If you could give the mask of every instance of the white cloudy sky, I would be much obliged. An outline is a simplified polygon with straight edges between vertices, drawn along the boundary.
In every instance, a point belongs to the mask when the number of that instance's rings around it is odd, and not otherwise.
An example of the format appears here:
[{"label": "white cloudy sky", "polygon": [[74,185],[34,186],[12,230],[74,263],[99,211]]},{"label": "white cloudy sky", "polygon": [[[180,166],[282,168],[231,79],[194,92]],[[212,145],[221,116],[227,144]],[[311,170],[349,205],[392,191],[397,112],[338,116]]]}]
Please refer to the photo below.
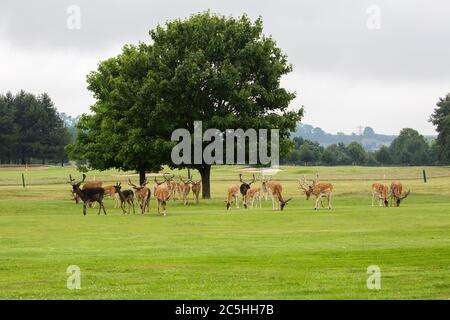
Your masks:
[{"label": "white cloudy sky", "polygon": [[[266,34],[271,34],[286,53],[294,67],[294,72],[282,80],[284,85],[299,94],[292,107],[304,105],[307,111],[304,121],[332,132],[355,132],[358,125],[371,126],[378,132],[395,134],[403,127],[414,127],[424,134],[435,134],[434,129],[427,120],[439,98],[450,92],[450,2],[446,0],[371,0],[301,0],[262,1],[258,0],[171,0],[165,1],[113,0],[42,0],[38,1],[0,0],[0,93],[22,89],[36,93],[48,92],[60,111],[73,115],[88,112],[93,100],[86,88],[86,74],[95,69],[98,62],[119,52],[123,44],[149,40],[148,30],[169,19],[181,17],[209,9],[213,12],[236,16],[246,12],[252,19],[262,15]],[[81,10],[81,30],[69,30],[66,26],[68,16],[67,9],[70,5],[78,5]],[[367,7],[374,4],[381,9],[381,29],[373,30],[367,29]]]}]

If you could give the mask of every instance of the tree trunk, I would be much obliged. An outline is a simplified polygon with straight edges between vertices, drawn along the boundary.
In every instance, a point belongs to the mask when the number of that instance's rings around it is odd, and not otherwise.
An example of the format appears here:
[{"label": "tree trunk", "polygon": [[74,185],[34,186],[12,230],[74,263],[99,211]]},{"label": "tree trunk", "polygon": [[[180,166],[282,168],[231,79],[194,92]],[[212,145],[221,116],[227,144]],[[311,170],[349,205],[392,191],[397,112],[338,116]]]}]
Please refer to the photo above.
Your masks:
[{"label": "tree trunk", "polygon": [[210,181],[211,165],[202,165],[197,168],[201,176],[202,184],[202,198],[205,199],[209,199],[211,198],[210,189]]},{"label": "tree trunk", "polygon": [[144,182],[146,178],[146,174],[145,170],[139,170],[139,182],[141,186]]}]

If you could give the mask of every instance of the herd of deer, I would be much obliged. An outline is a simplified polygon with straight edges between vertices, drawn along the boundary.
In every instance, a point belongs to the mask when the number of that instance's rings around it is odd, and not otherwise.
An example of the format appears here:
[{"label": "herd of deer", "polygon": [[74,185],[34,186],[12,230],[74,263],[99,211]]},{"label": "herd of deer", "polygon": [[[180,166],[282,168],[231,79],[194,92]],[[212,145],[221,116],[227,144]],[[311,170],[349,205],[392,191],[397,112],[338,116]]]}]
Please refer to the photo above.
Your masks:
[{"label": "herd of deer", "polygon": [[[130,179],[128,181],[133,190],[122,190],[120,182],[110,186],[103,186],[103,182],[84,182],[87,176],[83,173],[83,179],[77,183],[70,175],[69,182],[72,186],[72,193],[76,202],[83,201],[83,214],[86,215],[86,206],[92,207],[98,202],[100,207],[98,213],[106,212],[103,202],[104,196],[112,196],[115,200],[115,207],[120,206],[124,214],[129,213],[132,209],[135,214],[135,199],[139,204],[142,214],[149,211],[151,195],[147,179],[139,186],[132,183]],[[226,209],[230,209],[232,201],[239,209],[239,195],[241,195],[244,208],[254,208],[256,203],[256,207],[261,207],[261,201],[263,197],[267,201],[270,195],[273,210],[278,210],[282,211],[291,198],[284,200],[282,193],[283,189],[281,184],[268,178],[261,178],[261,187],[252,186],[257,180],[254,174],[252,180],[247,182],[243,180],[240,173],[239,178],[241,184],[232,184],[227,188]],[[178,182],[174,180],[174,175],[163,174],[163,181],[158,181],[156,177],[153,193],[157,203],[158,215],[161,207],[165,217],[167,204],[170,199],[181,200],[186,206],[191,190],[194,196],[195,204],[199,204],[199,197],[201,190],[201,180],[195,181],[190,178],[185,180],[180,176]],[[376,197],[380,207],[383,203],[386,207],[390,204],[398,207],[403,199],[409,195],[410,191],[403,193],[403,186],[399,181],[393,181],[389,187],[383,183],[377,182],[372,184],[372,208]],[[316,199],[314,210],[323,207],[322,199],[326,197],[328,204],[328,209],[332,208],[331,204],[333,188],[331,183],[314,180],[311,184],[307,183],[305,177],[298,180],[300,188],[306,196],[307,201],[313,194]],[[128,211],[124,208],[128,203]]]},{"label": "herd of deer", "polygon": [[[103,186],[103,182],[98,181],[84,182],[87,177],[83,173],[83,179],[77,183],[70,175],[69,182],[72,186],[72,190],[73,198],[76,203],[83,202],[83,214],[86,215],[86,206],[94,207],[97,202],[100,206],[98,214],[102,211],[106,214],[105,208],[103,202],[104,196],[109,196],[115,198],[115,209],[120,205],[124,214],[130,213],[131,207],[135,214],[135,199],[139,204],[142,214],[149,211],[151,195],[151,191],[147,186],[148,182],[146,178],[143,183],[138,186],[132,183],[130,179],[128,181],[133,190],[122,190],[121,183],[109,186]],[[159,181],[156,177],[154,178],[155,184],[153,194],[156,200],[158,213],[159,215],[161,207],[165,217],[166,213],[166,208],[168,200],[177,198],[182,200],[185,205],[188,204],[188,200],[191,189],[194,196],[195,203],[199,204],[199,196],[201,189],[201,181],[195,181],[191,179],[184,180],[180,175],[180,182],[173,181],[174,175],[163,174],[163,181]],[[128,211],[124,208],[128,203]]]}]

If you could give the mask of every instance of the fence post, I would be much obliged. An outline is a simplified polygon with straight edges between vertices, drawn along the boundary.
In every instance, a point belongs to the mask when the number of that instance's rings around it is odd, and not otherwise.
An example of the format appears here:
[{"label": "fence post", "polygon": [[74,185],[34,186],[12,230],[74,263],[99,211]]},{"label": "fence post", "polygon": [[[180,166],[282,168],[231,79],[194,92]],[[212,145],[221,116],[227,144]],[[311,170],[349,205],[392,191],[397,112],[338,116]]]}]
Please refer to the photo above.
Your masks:
[{"label": "fence post", "polygon": [[24,173],[22,173],[22,183],[24,189],[26,186]]},{"label": "fence post", "polygon": [[425,169],[423,169],[423,177],[424,183],[427,183],[427,178]]}]

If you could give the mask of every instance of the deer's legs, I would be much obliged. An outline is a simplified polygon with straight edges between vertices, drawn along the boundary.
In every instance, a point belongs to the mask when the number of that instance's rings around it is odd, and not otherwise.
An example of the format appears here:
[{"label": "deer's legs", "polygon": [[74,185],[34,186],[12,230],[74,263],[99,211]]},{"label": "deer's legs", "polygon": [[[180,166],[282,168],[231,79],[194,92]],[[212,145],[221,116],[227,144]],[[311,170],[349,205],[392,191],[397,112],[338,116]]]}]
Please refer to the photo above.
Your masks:
[{"label": "deer's legs", "polygon": [[236,208],[239,208],[239,199],[238,195],[234,195],[234,199]]},{"label": "deer's legs", "polygon": [[83,205],[83,215],[86,215],[86,202],[84,202]]},{"label": "deer's legs", "polygon": [[330,209],[332,209],[331,202],[332,197],[332,193],[330,192],[328,196],[328,209],[332,210]]},{"label": "deer's legs", "polygon": [[319,194],[316,200],[315,209],[316,210],[318,209],[319,201],[321,204],[322,194]]},{"label": "deer's legs", "polygon": [[135,209],[134,200],[131,200],[131,202],[133,209],[133,214],[135,214]]}]

